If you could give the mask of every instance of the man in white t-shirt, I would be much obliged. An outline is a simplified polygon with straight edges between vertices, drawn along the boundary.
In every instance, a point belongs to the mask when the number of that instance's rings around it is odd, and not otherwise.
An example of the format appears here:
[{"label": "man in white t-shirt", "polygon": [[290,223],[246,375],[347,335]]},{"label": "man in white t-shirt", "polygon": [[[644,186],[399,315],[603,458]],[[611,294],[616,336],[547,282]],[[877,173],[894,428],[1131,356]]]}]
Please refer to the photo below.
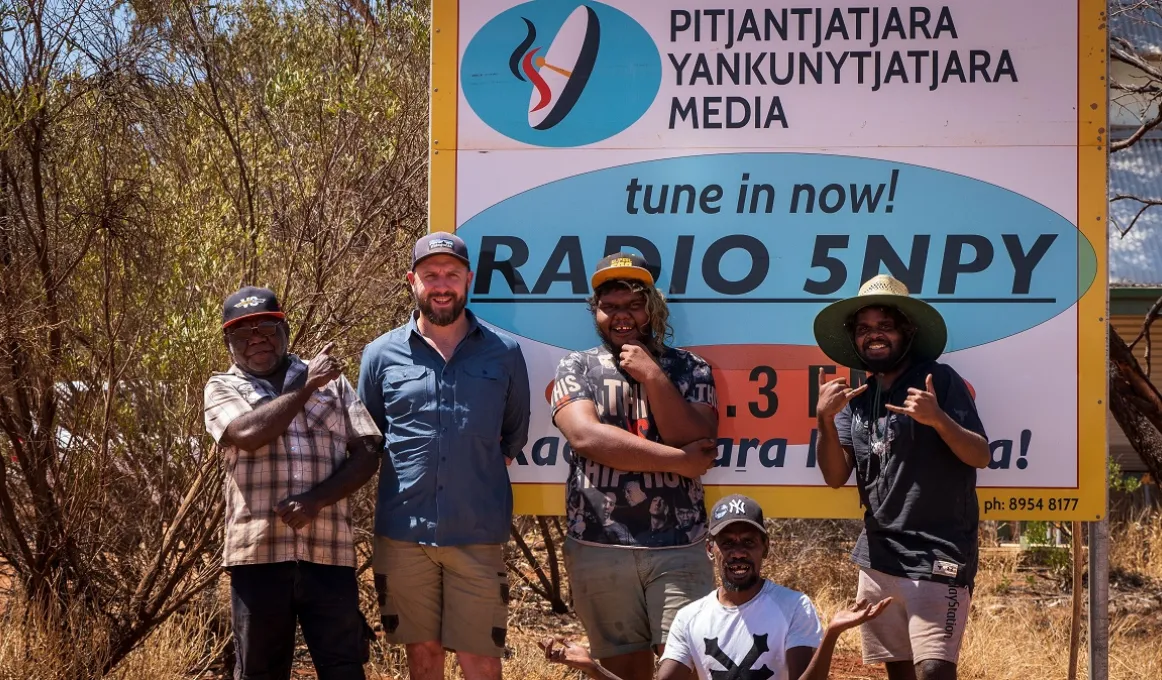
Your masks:
[{"label": "man in white t-shirt", "polygon": [[[738,494],[721,499],[710,512],[708,554],[719,574],[722,586],[679,610],[673,622],[657,676],[659,680],[823,680],[827,678],[834,647],[842,633],[878,616],[891,601],[891,597],[871,605],[861,602],[834,615],[825,632],[807,595],[778,585],[761,577],[760,568],[770,546],[760,505],[752,499]],[[584,647],[558,637],[541,642],[547,659],[581,670],[596,680],[620,680],[593,660]]]}]

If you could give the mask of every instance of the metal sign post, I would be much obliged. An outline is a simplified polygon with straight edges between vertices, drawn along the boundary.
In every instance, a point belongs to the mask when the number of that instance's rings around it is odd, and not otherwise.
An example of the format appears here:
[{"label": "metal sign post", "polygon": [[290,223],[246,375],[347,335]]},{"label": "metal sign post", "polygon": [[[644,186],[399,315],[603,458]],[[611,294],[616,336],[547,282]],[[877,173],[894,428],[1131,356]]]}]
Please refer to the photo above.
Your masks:
[{"label": "metal sign post", "polygon": [[1109,582],[1109,528],[1108,515],[1101,520],[1089,523],[1089,570],[1088,591],[1089,597],[1088,676],[1089,680],[1108,680],[1109,670],[1108,666],[1109,650],[1108,624]]}]

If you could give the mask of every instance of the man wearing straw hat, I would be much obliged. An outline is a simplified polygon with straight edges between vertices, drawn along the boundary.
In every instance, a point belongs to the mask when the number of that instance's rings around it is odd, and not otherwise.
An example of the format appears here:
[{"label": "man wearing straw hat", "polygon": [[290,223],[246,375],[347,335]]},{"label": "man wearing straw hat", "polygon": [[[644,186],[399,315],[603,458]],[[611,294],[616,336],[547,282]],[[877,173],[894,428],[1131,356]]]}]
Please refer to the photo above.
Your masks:
[{"label": "man wearing straw hat", "polygon": [[853,389],[843,377],[827,381],[821,371],[818,404],[818,460],[826,482],[836,489],[846,484],[854,468],[866,525],[851,555],[860,570],[857,599],[874,602],[890,596],[898,604],[861,628],[864,663],[885,663],[890,680],[954,680],[977,564],[978,507],[976,493],[976,470],[985,468],[991,459],[988,441],[969,386],[950,366],[936,361],[946,346],[947,328],[938,310],[910,295],[903,282],[882,274],[864,283],[855,297],[836,302],[820,311],[813,326],[818,345],[837,364],[869,373],[865,384]]}]

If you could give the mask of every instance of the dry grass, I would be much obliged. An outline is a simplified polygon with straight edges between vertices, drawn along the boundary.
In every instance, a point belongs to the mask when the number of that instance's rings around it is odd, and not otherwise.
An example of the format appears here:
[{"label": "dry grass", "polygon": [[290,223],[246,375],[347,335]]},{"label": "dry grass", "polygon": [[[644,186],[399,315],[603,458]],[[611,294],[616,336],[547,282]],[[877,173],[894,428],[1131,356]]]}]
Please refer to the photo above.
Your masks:
[{"label": "dry grass", "polygon": [[[961,657],[960,677],[965,680],[1037,680],[1066,677],[1071,608],[1069,587],[1054,571],[1031,564],[1027,555],[996,550],[984,555]],[[1162,512],[1115,524],[1111,557],[1111,679],[1116,680],[1162,677]],[[848,522],[787,520],[771,522],[772,552],[764,566],[764,574],[775,581],[810,594],[825,621],[854,597],[856,570],[847,557],[859,524]],[[120,666],[113,677],[122,680],[208,678],[225,670],[214,664],[227,640],[211,620],[224,614],[228,602],[225,585],[184,616],[171,620]],[[67,665],[60,651],[65,642],[57,627],[35,626],[12,605],[0,617],[0,680],[16,679],[52,680],[68,677],[92,677],[91,667]],[[511,656],[506,662],[505,677],[533,680],[562,680],[578,677],[574,672],[546,663],[535,643],[545,635],[561,634],[584,642],[584,633],[573,615],[554,615],[533,593],[514,583],[510,638]],[[848,632],[841,640],[831,677],[846,680],[883,680],[882,669],[861,665],[858,632]],[[407,677],[401,649],[378,643],[367,677],[402,679]],[[305,649],[299,649],[296,677],[313,677]],[[1086,679],[1084,626],[1078,678]],[[448,659],[448,678],[459,678],[453,658]],[[93,629],[87,639],[98,640],[102,632]],[[371,612],[370,587],[364,605]]]}]

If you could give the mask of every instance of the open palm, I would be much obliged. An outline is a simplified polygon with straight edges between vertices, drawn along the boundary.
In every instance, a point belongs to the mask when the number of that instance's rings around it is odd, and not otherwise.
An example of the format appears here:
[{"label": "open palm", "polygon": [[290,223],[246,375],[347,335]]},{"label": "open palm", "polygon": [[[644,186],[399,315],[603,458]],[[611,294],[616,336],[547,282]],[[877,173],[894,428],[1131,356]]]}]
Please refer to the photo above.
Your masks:
[{"label": "open palm", "polygon": [[863,600],[857,602],[849,608],[840,610],[832,617],[829,627],[841,631],[851,629],[877,617],[890,605],[893,598],[889,597],[872,604],[870,604]]}]

